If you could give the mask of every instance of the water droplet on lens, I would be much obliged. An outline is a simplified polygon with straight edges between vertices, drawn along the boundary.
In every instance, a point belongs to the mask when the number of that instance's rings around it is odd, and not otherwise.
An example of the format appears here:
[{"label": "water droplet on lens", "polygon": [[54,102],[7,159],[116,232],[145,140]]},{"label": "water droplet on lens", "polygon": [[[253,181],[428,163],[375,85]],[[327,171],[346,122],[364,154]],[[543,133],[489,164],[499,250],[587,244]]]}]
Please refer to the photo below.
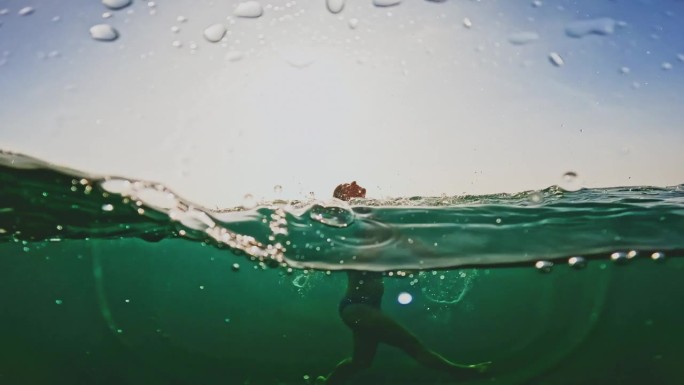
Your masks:
[{"label": "water droplet on lens", "polygon": [[539,39],[539,35],[537,33],[528,31],[519,32],[509,35],[508,40],[511,44],[516,45],[523,45],[528,44],[535,41]]},{"label": "water droplet on lens", "polygon": [[586,259],[580,256],[574,256],[570,258],[569,257],[568,263],[570,267],[577,269],[581,269],[585,267],[586,265]]},{"label": "water droplet on lens", "polygon": [[225,26],[221,24],[214,24],[204,29],[204,37],[210,42],[217,42],[221,40],[225,35],[227,31]]},{"label": "water droplet on lens", "polygon": [[549,55],[549,61],[554,65],[557,67],[560,67],[564,65],[564,61],[561,56],[557,53],[555,52],[551,52]]},{"label": "water droplet on lens", "polygon": [[373,0],[373,4],[378,7],[388,7],[397,5],[401,3],[401,0]]},{"label": "water droplet on lens", "polygon": [[251,209],[253,208],[257,205],[255,197],[251,194],[246,194],[243,198],[243,202],[242,206],[246,209]]},{"label": "water droplet on lens", "polygon": [[113,211],[114,207],[112,204],[105,204],[102,206],[102,210],[108,212]]},{"label": "water droplet on lens", "polygon": [[345,0],[326,0],[326,6],[329,11],[334,14],[341,12],[344,7],[345,3]]},{"label": "water droplet on lens", "polygon": [[613,33],[615,29],[616,23],[612,18],[599,18],[598,19],[582,20],[572,22],[566,26],[565,32],[567,36],[575,38],[581,38],[590,34],[601,35],[609,35]]},{"label": "water droplet on lens", "polygon": [[329,226],[341,228],[349,226],[355,219],[353,212],[348,208],[333,206],[328,207],[316,204],[309,209],[309,217],[314,220]]},{"label": "water droplet on lens", "polygon": [[539,261],[535,263],[535,268],[539,271],[543,273],[550,273],[552,269],[553,265],[553,263],[549,261]]},{"label": "water droplet on lens", "polygon": [[234,15],[239,16],[237,17],[255,18],[259,17],[263,15],[263,9],[260,3],[256,1],[249,1],[243,2],[238,4],[234,11]]},{"label": "water droplet on lens", "polygon": [[97,24],[99,25],[92,26],[89,31],[92,38],[96,40],[103,41],[113,41],[117,39],[119,35],[117,30],[111,26],[107,24]]},{"label": "water droplet on lens", "polygon": [[581,184],[577,173],[573,171],[569,171],[563,174],[560,186],[563,190],[568,191],[577,191],[581,189]]},{"label": "water droplet on lens", "polygon": [[131,4],[132,0],[102,0],[102,4],[103,4],[107,7],[114,10],[119,9],[126,7]]},{"label": "water droplet on lens", "polygon": [[661,252],[655,252],[651,254],[651,259],[658,262],[661,262],[665,260],[665,254]]},{"label": "water droplet on lens", "polygon": [[18,15],[22,16],[26,16],[31,14],[34,12],[34,8],[30,7],[23,7],[25,8],[21,8],[18,12]]}]

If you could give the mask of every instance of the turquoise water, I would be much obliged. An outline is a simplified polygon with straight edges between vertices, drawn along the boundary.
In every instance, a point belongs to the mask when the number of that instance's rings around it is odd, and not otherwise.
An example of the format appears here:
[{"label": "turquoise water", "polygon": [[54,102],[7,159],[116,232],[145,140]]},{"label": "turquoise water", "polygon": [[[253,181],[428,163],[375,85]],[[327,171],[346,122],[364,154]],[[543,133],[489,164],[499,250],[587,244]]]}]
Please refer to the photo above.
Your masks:
[{"label": "turquoise water", "polygon": [[[494,361],[490,371],[480,383],[515,384],[675,384],[684,378],[680,363],[683,287],[681,279],[684,251],[684,186],[565,190],[555,186],[539,191],[481,196],[410,197],[383,200],[266,202],[256,207],[213,211],[190,203],[163,186],[148,182],[84,174],[21,155],[3,153],[0,157],[0,268],[2,361],[0,383],[15,384],[300,384],[327,372],[351,351],[350,333],[338,318],[337,307],[347,282],[339,269],[385,271],[384,311],[420,337],[428,346],[458,362]],[[422,368],[398,351],[382,347],[372,368],[355,378],[352,384],[455,384],[448,376]],[[401,292],[410,294],[413,300],[405,306],[396,300]]]}]

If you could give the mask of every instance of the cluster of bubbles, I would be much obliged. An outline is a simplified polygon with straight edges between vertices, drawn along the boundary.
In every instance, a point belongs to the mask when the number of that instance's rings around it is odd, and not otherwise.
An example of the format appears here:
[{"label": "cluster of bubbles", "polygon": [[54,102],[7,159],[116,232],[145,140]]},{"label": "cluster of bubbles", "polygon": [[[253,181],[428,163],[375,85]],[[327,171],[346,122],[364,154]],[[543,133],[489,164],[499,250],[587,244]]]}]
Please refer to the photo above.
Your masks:
[{"label": "cluster of bubbles", "polygon": [[[617,265],[623,265],[627,263],[640,255],[639,251],[631,250],[626,252],[620,251],[613,252],[609,256],[610,261]],[[581,256],[572,256],[567,259],[567,265],[574,269],[582,269],[586,267],[588,262],[586,258]],[[535,268],[542,273],[550,273],[554,266],[554,262],[547,260],[540,260],[535,263]],[[657,262],[661,262],[665,260],[665,253],[658,251],[650,253],[650,259]]]}]

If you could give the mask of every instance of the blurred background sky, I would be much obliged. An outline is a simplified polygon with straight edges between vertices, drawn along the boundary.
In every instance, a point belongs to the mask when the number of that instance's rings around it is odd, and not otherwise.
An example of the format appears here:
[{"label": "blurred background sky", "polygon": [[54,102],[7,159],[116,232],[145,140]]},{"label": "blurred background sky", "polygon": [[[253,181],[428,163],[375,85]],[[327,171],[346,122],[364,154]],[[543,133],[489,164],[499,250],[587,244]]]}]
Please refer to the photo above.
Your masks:
[{"label": "blurred background sky", "polygon": [[[378,7],[370,0],[347,0],[342,11],[333,15],[323,1],[259,1],[264,15],[252,19],[235,15],[237,0],[134,1],[120,10],[110,10],[98,0],[0,0],[0,149],[25,153],[51,162],[100,174],[112,174],[160,181],[187,198],[210,207],[239,205],[245,194],[274,199],[274,185],[282,185],[282,198],[301,198],[313,191],[318,198],[328,198],[337,183],[354,180],[367,187],[371,197],[510,192],[541,188],[561,183],[564,172],[577,172],[583,186],[668,185],[684,183],[684,0],[621,0],[569,1],[488,0],[404,1],[395,6]],[[113,42],[93,40],[88,29],[102,23],[112,25],[120,36]],[[220,42],[209,42],[202,33],[212,24],[222,24],[228,32]],[[577,21],[586,21],[599,30],[577,37]],[[548,57],[552,52],[562,57],[563,65],[554,65]]]}]

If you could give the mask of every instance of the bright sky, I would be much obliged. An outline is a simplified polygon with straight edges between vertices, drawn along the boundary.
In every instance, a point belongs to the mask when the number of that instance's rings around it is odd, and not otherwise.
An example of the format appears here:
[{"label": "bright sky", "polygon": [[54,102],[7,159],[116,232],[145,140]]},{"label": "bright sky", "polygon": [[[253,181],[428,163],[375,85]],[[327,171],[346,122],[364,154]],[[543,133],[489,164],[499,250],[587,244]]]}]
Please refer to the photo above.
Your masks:
[{"label": "bright sky", "polygon": [[[237,1],[159,1],[153,6],[142,0],[113,12],[97,1],[0,0],[0,148],[24,153],[67,166],[101,174],[111,174],[162,181],[183,196],[210,207],[240,205],[245,194],[274,199],[273,186],[282,185],[284,198],[301,198],[310,192],[327,199],[338,183],[354,180],[367,187],[371,197],[508,192],[541,188],[560,183],[564,172],[576,171],[585,186],[668,185],[684,183],[684,16],[684,2],[663,1],[604,2],[545,0],[537,7],[530,1],[407,1],[392,7],[375,7],[370,0],[348,2],[340,14],[329,13],[323,1],[261,1],[263,16],[247,19],[233,15]],[[566,29],[573,21],[612,17],[613,33],[568,37]],[[91,25],[108,23],[121,34],[115,42],[95,41],[88,35]],[[211,43],[202,36],[206,27],[219,22],[229,31],[221,42]],[[522,31],[539,37],[520,46],[510,43]],[[565,63],[558,68],[549,61],[550,52],[558,53]],[[17,13],[28,5],[34,12],[22,16]]]}]

